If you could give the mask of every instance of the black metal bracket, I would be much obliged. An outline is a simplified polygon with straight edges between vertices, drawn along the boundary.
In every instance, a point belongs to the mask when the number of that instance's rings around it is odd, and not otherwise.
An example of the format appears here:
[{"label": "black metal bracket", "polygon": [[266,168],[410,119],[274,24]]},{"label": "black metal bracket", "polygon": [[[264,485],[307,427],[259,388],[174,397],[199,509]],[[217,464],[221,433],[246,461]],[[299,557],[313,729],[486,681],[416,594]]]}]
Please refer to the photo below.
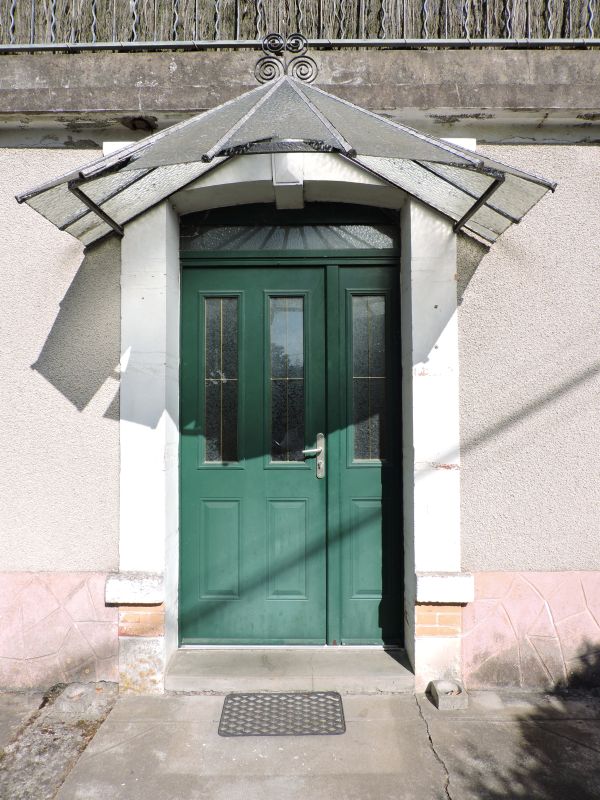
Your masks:
[{"label": "black metal bracket", "polygon": [[504,174],[500,173],[496,173],[497,176],[492,183],[479,198],[458,221],[454,224],[453,229],[455,233],[458,233],[468,221],[491,196],[504,182],[505,178]]},{"label": "black metal bracket", "polygon": [[264,55],[258,61],[255,67],[255,77],[259,83],[267,83],[287,75],[306,83],[314,81],[318,73],[318,68],[314,59],[306,54],[308,47],[308,40],[302,35],[298,33],[291,34],[286,38],[279,34],[271,33],[262,39],[262,48]]},{"label": "black metal bracket", "polygon": [[86,194],[80,188],[81,180],[72,180],[68,182],[68,189],[73,194],[88,208],[94,213],[114,231],[118,236],[123,237],[124,233],[124,228],[114,220],[98,205]]}]

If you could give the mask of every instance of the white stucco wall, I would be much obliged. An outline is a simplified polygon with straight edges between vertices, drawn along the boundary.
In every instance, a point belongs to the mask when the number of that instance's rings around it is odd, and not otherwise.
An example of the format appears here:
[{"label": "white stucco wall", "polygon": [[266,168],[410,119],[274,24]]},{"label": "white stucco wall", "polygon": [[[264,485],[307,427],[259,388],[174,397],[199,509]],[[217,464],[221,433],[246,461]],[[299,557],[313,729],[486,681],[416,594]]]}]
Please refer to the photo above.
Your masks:
[{"label": "white stucco wall", "polygon": [[600,569],[600,461],[599,457],[600,403],[600,148],[592,146],[534,146],[481,146],[483,152],[514,165],[559,181],[558,190],[538,204],[519,226],[513,226],[482,259],[465,289],[470,269],[482,255],[462,240],[459,244],[460,290],[462,301],[459,308],[461,419],[462,562],[466,571]]},{"label": "white stucco wall", "polygon": [[113,238],[84,254],[81,245],[67,234],[61,233],[26,206],[19,206],[14,199],[15,192],[43,182],[96,157],[98,151],[38,150],[0,150],[0,262],[2,271],[0,303],[0,539],[2,543],[0,570],[110,570],[118,567],[118,440],[119,282],[119,242]]}]

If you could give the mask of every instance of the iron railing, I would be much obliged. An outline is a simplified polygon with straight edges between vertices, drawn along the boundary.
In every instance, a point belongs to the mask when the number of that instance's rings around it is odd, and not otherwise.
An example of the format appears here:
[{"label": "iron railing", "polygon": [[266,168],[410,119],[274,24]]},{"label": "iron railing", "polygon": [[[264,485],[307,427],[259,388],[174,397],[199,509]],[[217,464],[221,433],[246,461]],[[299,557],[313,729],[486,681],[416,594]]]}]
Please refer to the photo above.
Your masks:
[{"label": "iron railing", "polygon": [[259,47],[263,37],[272,30],[285,34],[297,31],[306,36],[313,47],[474,47],[489,46],[512,47],[587,47],[600,45],[600,0],[0,0],[0,51],[111,49],[198,49],[237,47]]}]

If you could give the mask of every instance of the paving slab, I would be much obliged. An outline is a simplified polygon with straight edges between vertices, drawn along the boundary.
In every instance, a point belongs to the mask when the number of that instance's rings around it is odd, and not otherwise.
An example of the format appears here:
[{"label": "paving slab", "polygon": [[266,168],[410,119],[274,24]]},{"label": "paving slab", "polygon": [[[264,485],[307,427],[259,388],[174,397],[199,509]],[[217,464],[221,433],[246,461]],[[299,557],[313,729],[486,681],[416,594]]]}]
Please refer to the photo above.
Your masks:
[{"label": "paving slab", "polygon": [[122,696],[58,793],[57,800],[259,800],[377,800],[596,800],[600,795],[600,698],[590,695],[538,695],[504,692],[471,692],[469,709],[439,712],[424,695],[398,694],[343,695],[347,732],[342,736],[222,738],[217,732],[224,697],[216,695],[176,695],[157,697]]},{"label": "paving slab", "polygon": [[223,701],[222,696],[124,697],[117,704],[63,786],[56,800],[201,800],[307,800],[330,800],[331,796],[355,800],[444,800],[445,773],[428,743],[427,732],[414,697],[409,694],[352,696],[343,697],[347,731],[339,736],[269,737],[222,738],[216,734]]},{"label": "paving slab", "polygon": [[[80,755],[112,707],[117,697],[117,685],[100,682],[88,684],[57,685],[43,695],[30,696],[30,705],[38,701],[31,714],[22,717],[22,721],[11,740],[2,751],[0,762],[0,798],[9,800],[54,800],[56,793]],[[23,695],[12,695],[13,706],[18,703],[23,706]]]},{"label": "paving slab", "polygon": [[425,696],[418,699],[435,750],[448,773],[448,795],[451,800],[507,800],[515,798],[534,800],[597,800],[600,796],[600,698],[592,696],[526,695],[519,693],[476,692],[471,694],[469,709],[439,712]]},{"label": "paving slab", "polygon": [[22,692],[17,693],[0,693],[0,751],[4,749],[14,738],[32,716],[39,708],[43,699],[43,694],[36,692]]},{"label": "paving slab", "polygon": [[334,648],[258,649],[229,649],[182,649],[177,651],[168,666],[165,686],[168,691],[181,692],[211,692],[223,694],[234,691],[318,691],[335,690],[341,693],[414,692],[414,677],[403,650]]}]

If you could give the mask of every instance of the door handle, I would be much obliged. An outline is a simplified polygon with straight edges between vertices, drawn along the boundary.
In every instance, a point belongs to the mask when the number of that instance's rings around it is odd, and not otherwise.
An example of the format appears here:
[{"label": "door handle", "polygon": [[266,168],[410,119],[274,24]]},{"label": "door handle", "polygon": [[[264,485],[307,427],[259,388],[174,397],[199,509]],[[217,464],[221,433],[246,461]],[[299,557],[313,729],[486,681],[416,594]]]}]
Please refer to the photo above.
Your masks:
[{"label": "door handle", "polygon": [[320,479],[325,477],[325,437],[323,433],[318,433],[316,439],[316,447],[303,450],[302,453],[307,457],[311,457],[316,456],[316,477]]}]

